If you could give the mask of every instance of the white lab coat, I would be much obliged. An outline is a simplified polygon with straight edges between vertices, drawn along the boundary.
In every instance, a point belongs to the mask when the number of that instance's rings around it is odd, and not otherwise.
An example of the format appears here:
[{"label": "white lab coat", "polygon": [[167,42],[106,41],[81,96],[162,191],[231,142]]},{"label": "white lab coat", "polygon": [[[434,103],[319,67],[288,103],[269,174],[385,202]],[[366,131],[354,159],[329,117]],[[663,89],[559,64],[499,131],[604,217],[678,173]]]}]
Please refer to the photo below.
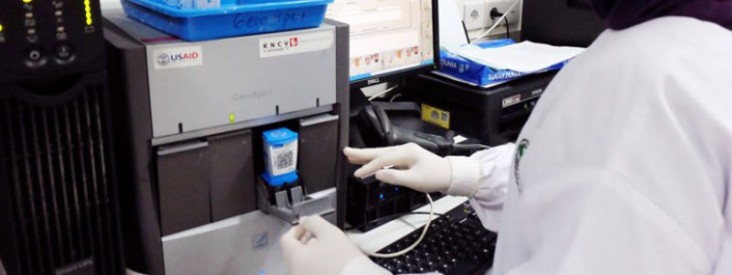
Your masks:
[{"label": "white lab coat", "polygon": [[[449,193],[472,194],[470,201],[486,228],[500,231],[492,274],[519,275],[559,274],[566,275],[671,275],[732,274],[732,94],[732,32],[717,25],[689,18],[666,17],[653,20],[622,31],[606,31],[580,56],[571,61],[552,81],[523,129],[518,141],[527,140],[528,144],[517,161],[516,145],[510,144],[479,152],[470,157],[450,157],[452,177]],[[347,274],[355,274],[368,269],[351,265]]]},{"label": "white lab coat", "polygon": [[[514,145],[502,146],[472,155],[474,163],[452,168],[462,180],[454,183],[470,190],[470,174],[479,177],[479,185],[471,200],[485,226],[500,231],[492,273],[512,275],[563,274],[660,274],[703,274],[732,275],[732,78],[732,32],[717,25],[689,18],[667,17],[650,21],[622,31],[606,31],[580,56],[568,64],[551,83],[522,131],[518,141],[526,140],[528,144],[517,161]],[[473,172],[479,166],[480,174]]]}]

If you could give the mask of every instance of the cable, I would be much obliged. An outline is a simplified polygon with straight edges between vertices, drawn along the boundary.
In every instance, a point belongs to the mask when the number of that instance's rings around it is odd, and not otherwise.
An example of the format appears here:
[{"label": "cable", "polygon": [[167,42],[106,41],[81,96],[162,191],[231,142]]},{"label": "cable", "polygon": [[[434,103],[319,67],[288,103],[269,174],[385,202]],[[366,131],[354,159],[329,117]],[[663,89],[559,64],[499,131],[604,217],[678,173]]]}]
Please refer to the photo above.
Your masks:
[{"label": "cable", "polygon": [[[390,220],[407,216],[412,215],[427,215],[431,214],[429,212],[415,211],[416,212],[411,212],[394,214],[386,216],[367,222],[366,225],[378,224],[378,223],[386,220]],[[357,228],[359,227],[347,227],[342,230],[347,231],[352,230]],[[435,216],[440,216],[443,214],[438,213],[434,213]]]},{"label": "cable", "polygon": [[502,16],[497,20],[495,22],[488,30],[476,38],[474,41],[478,41],[484,37],[488,36],[501,22],[513,9],[521,0],[515,0],[513,4],[505,11],[504,12]]},{"label": "cable", "polygon": [[498,11],[495,7],[491,10],[490,15],[490,16],[493,21],[495,17],[500,17],[504,18],[503,19],[505,23],[504,25],[506,28],[505,34],[507,39],[510,39],[510,32],[508,19],[507,17],[501,17],[504,15],[505,14]]},{"label": "cable", "polygon": [[[428,212],[416,211],[414,212],[402,213],[390,215],[373,220],[368,223],[369,224],[378,224],[378,223],[386,220],[390,220],[410,215],[427,215],[431,214]],[[433,215],[437,216],[441,216],[441,214],[437,213],[433,213]]]},{"label": "cable", "polygon": [[381,96],[390,92],[399,87],[399,85],[396,85],[392,87],[384,90],[384,91],[378,93],[368,98],[368,101],[371,101]]},{"label": "cable", "polygon": [[394,102],[395,99],[400,97],[403,95],[400,93],[397,94],[391,97],[390,102]]},{"label": "cable", "polygon": [[434,216],[434,204],[432,199],[430,195],[426,192],[426,196],[430,204],[429,216],[422,232],[418,239],[410,246],[400,251],[392,253],[387,254],[383,254],[379,253],[366,251],[362,250],[366,255],[379,258],[391,258],[400,256],[405,254],[409,252],[418,246],[424,238],[431,224],[432,220]]}]

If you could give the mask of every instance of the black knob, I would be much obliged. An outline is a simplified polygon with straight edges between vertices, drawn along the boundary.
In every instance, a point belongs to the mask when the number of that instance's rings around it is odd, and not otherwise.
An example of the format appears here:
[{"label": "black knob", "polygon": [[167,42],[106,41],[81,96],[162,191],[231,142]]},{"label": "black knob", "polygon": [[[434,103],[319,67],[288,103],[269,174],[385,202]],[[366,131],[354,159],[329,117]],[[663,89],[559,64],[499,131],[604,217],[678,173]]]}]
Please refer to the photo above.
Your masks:
[{"label": "black knob", "polygon": [[45,65],[46,60],[44,52],[42,48],[36,47],[32,47],[28,49],[27,49],[25,53],[26,65],[30,67],[39,67]]},{"label": "black knob", "polygon": [[27,53],[27,57],[29,61],[36,62],[40,61],[43,57],[43,54],[41,49],[35,48],[30,48]]},{"label": "black knob", "polygon": [[73,48],[69,45],[65,43],[59,43],[55,48],[55,57],[60,60],[63,61],[68,61],[72,59],[74,55],[74,53]]}]

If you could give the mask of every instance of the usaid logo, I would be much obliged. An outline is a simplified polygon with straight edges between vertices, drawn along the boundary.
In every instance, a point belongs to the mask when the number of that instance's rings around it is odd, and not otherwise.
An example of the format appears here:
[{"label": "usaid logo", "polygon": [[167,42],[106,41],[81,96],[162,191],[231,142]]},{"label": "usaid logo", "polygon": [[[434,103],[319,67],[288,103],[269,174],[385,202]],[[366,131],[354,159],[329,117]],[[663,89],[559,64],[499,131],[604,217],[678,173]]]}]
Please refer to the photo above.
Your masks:
[{"label": "usaid logo", "polygon": [[203,63],[203,55],[200,47],[186,47],[182,48],[171,48],[154,51],[155,61],[155,69],[162,69],[184,67],[202,65]]},{"label": "usaid logo", "polygon": [[179,53],[171,55],[169,55],[165,53],[160,54],[158,57],[158,64],[162,66],[166,66],[171,63],[191,61],[198,59],[200,55],[198,52],[186,52],[184,53]]},{"label": "usaid logo", "polygon": [[162,66],[167,66],[170,62],[170,57],[168,54],[162,53],[164,54],[160,54],[157,59],[158,64]]}]

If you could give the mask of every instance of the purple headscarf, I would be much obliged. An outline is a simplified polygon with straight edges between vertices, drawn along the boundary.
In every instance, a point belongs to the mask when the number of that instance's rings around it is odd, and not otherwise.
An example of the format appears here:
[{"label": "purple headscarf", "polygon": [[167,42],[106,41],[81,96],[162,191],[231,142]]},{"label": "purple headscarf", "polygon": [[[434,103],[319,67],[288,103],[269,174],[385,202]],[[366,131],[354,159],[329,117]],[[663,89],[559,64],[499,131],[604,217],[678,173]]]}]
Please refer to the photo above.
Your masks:
[{"label": "purple headscarf", "polygon": [[613,29],[623,29],[658,17],[667,16],[682,16],[691,17],[706,21],[712,22],[728,29],[732,30],[732,1],[726,0],[592,0],[594,7],[597,12],[605,21],[607,27]]}]

